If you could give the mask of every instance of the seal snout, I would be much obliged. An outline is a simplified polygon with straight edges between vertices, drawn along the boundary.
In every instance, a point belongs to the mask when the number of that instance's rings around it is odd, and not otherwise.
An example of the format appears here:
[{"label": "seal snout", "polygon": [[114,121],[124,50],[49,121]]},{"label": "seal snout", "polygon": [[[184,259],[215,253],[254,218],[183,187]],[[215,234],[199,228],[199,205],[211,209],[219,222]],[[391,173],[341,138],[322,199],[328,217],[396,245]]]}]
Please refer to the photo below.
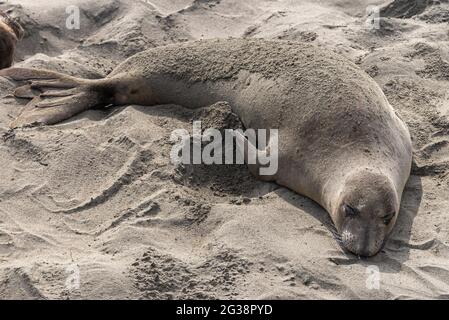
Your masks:
[{"label": "seal snout", "polygon": [[365,257],[369,257],[374,255],[378,253],[382,247],[385,238],[385,234],[381,229],[362,221],[349,221],[346,225],[341,234],[341,239],[343,247],[352,253],[359,256]]}]

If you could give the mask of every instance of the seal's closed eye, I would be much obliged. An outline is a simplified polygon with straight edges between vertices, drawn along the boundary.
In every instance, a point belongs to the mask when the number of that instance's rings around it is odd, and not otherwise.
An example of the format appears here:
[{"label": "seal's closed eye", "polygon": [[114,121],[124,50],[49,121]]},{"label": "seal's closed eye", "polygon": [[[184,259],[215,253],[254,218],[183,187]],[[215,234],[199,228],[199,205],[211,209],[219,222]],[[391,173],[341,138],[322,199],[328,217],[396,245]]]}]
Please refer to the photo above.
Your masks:
[{"label": "seal's closed eye", "polygon": [[387,225],[391,222],[394,217],[396,213],[394,212],[391,213],[386,215],[382,217],[384,224]]},{"label": "seal's closed eye", "polygon": [[355,208],[354,208],[347,204],[345,204],[343,205],[345,214],[349,217],[353,217],[357,216],[360,212]]}]

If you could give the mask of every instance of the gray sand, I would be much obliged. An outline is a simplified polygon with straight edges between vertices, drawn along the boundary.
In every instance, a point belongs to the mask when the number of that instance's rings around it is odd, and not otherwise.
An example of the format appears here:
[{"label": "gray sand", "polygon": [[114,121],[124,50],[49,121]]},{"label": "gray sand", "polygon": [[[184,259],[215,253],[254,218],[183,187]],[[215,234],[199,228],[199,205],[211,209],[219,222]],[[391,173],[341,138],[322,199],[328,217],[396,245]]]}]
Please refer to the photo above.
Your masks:
[{"label": "gray sand", "polygon": [[[392,105],[410,128],[415,150],[415,165],[406,189],[399,218],[391,238],[382,252],[373,258],[361,260],[343,253],[327,227],[330,222],[325,211],[311,201],[276,185],[255,180],[243,166],[195,166],[175,167],[169,162],[170,133],[177,128],[191,129],[191,121],[199,118],[211,125],[240,126],[229,113],[219,113],[213,107],[204,111],[187,110],[177,105],[151,107],[131,106],[88,111],[62,124],[46,128],[8,131],[8,123],[19,114],[23,103],[8,96],[13,84],[0,79],[0,160],[0,298],[70,298],[292,298],[296,299],[383,298],[449,298],[449,292],[449,120],[449,36],[446,19],[449,5],[446,1],[423,8],[402,7],[401,1],[383,11],[388,17],[381,21],[379,30],[371,30],[365,25],[367,4],[383,4],[376,0],[340,1],[275,1],[253,0],[191,1],[64,0],[60,1],[13,0],[0,5],[0,9],[14,8],[13,15],[19,16],[27,33],[17,52],[17,66],[42,67],[88,78],[104,77],[127,57],[146,49],[193,39],[233,37],[280,39],[313,43],[343,55],[366,71],[382,88]],[[66,5],[82,6],[81,30],[65,29]],[[380,270],[379,289],[369,287],[369,272],[374,266]],[[74,271],[79,270],[80,288],[67,284]],[[221,77],[223,70],[210,70]]]}]

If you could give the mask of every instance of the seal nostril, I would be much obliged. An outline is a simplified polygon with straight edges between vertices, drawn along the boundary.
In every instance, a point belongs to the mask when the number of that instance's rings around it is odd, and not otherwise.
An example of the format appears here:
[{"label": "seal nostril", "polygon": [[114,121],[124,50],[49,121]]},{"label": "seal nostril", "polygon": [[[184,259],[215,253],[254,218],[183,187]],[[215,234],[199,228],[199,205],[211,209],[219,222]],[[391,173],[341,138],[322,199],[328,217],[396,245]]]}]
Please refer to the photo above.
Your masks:
[{"label": "seal nostril", "polygon": [[373,256],[379,251],[375,249],[377,246],[377,242],[375,247],[370,246],[369,243],[362,242],[356,237],[348,230],[344,230],[341,235],[341,245],[345,251],[347,251],[357,256],[358,257],[365,258]]}]

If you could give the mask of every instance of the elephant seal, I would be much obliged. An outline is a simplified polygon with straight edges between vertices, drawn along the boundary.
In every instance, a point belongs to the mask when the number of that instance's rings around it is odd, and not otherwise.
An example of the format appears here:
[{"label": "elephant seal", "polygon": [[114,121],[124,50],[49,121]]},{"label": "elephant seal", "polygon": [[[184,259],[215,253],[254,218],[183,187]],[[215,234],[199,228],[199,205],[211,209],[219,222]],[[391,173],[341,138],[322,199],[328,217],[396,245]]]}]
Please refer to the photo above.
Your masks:
[{"label": "elephant seal", "polygon": [[9,68],[12,64],[16,45],[19,40],[21,40],[24,34],[24,31],[20,24],[14,20],[5,13],[0,10],[0,69]]},{"label": "elephant seal", "polygon": [[411,140],[407,127],[395,113],[380,88],[368,75],[347,59],[309,44],[286,41],[235,39],[224,39],[189,42],[150,49],[134,55],[121,64],[107,78],[95,80],[84,80],[49,71],[14,68],[1,71],[0,75],[18,81],[32,81],[15,90],[16,96],[33,98],[18,119],[13,122],[12,127],[57,123],[93,106],[130,104],[151,105],[172,103],[192,108],[210,105],[218,101],[228,101],[246,128],[279,129],[278,163],[280,167],[275,175],[258,177],[277,183],[312,199],[328,211],[338,232],[343,247],[359,256],[372,256],[380,250],[395,223],[399,210],[403,190],[410,173],[412,160]]}]

